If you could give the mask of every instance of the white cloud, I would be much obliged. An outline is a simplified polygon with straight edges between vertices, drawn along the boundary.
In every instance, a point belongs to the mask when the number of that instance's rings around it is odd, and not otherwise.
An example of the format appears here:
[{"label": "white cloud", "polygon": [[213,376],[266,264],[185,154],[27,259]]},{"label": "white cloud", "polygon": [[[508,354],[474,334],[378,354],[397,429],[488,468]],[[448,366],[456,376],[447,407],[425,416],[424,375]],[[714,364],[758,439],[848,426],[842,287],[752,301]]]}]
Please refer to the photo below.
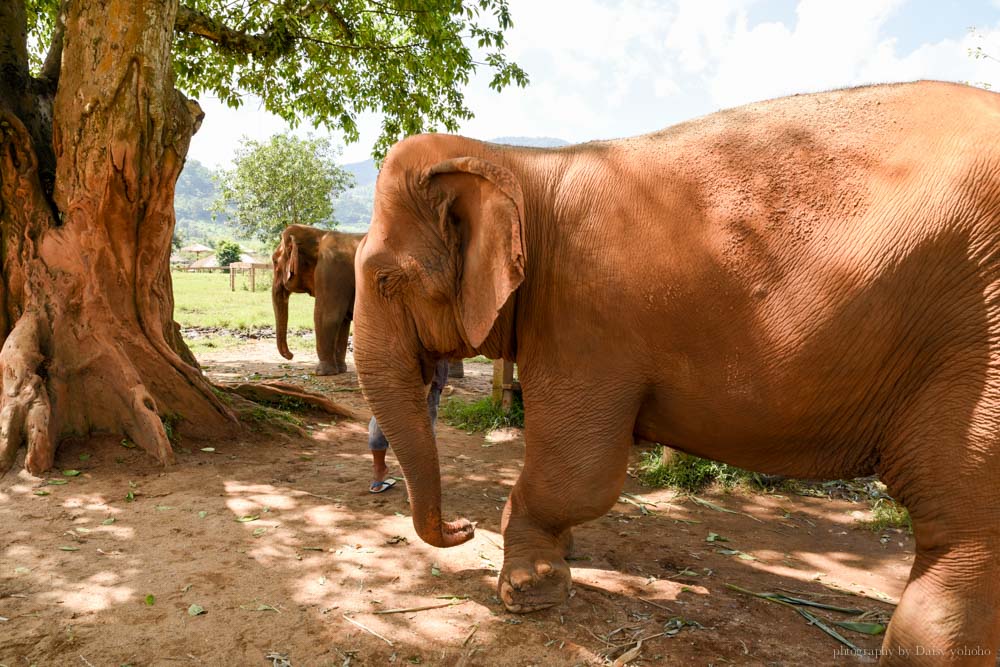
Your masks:
[{"label": "white cloud", "polygon": [[930,44],[925,44],[908,54],[896,54],[895,41],[891,40],[882,43],[871,55],[861,72],[862,76],[873,81],[895,81],[921,79],[936,79],[965,82],[975,85],[989,84],[994,90],[1000,90],[1000,63],[990,59],[974,59],[969,54],[970,50],[982,44],[1000,44],[1000,25],[991,29],[982,30],[978,35],[966,34],[962,39],[946,39]]},{"label": "white cloud", "polygon": [[903,0],[847,0],[833,4],[823,0],[802,0],[797,7],[795,27],[790,27],[780,23],[763,23],[750,28],[739,24],[729,41],[717,47],[718,60],[708,76],[712,100],[719,106],[731,106],[755,100],[800,92],[813,91],[860,83],[858,76],[865,62],[879,45],[880,30],[893,11],[901,6]]},{"label": "white cloud", "polygon": [[[777,96],[866,83],[927,78],[990,83],[1000,90],[1000,62],[970,58],[967,49],[977,45],[1000,45],[1000,23],[980,26],[980,36],[944,33],[914,49],[900,50],[900,43],[914,43],[911,34],[891,35],[893,15],[912,10],[913,0],[799,0],[792,16],[773,15],[774,6],[753,0],[509,0],[515,27],[508,35],[508,56],[523,66],[532,80],[528,89],[509,88],[499,94],[488,88],[489,70],[481,70],[466,89],[467,103],[477,116],[460,127],[463,134],[486,139],[503,135],[554,136],[573,141],[633,135],[725,107]],[[191,156],[213,165],[228,163],[243,133],[262,139],[286,126],[271,114],[246,107],[234,112],[211,100],[201,101],[209,115],[192,145]],[[380,130],[380,117],[369,113],[360,119],[361,142],[345,148],[344,161],[365,160]],[[764,7],[774,17],[764,22],[750,18]],[[1000,8],[1000,0],[988,1]]]}]

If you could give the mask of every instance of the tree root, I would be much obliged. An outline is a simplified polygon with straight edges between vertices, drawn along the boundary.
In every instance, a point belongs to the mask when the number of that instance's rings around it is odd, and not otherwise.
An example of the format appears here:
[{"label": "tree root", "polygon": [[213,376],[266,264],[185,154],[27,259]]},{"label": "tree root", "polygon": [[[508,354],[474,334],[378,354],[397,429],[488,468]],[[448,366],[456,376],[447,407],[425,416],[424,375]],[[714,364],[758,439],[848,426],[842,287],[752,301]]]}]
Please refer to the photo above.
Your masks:
[{"label": "tree root", "polygon": [[5,341],[0,353],[3,369],[3,407],[0,411],[0,472],[4,472],[11,467],[21,444],[26,442],[28,448],[24,466],[33,474],[39,474],[51,467],[54,461],[55,445],[50,426],[51,408],[44,381],[39,373],[45,359],[42,350],[42,344],[48,337],[40,318],[26,314],[18,322]]},{"label": "tree root", "polygon": [[365,415],[348,407],[333,402],[322,395],[285,382],[275,381],[266,381],[257,384],[245,383],[234,385],[221,384],[216,386],[223,390],[253,401],[263,403],[280,403],[281,399],[288,398],[298,400],[326,413],[356,421],[368,421]]}]

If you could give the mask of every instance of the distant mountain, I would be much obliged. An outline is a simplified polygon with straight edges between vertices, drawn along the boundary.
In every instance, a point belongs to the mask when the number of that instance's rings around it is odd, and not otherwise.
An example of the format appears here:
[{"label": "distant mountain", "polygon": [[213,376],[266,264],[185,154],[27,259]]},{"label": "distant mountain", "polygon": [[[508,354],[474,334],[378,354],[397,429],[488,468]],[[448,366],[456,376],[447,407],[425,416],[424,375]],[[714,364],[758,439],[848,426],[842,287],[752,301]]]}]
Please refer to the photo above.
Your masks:
[{"label": "distant mountain", "polygon": [[342,168],[354,176],[357,186],[367,185],[375,182],[377,177],[378,171],[373,160],[368,160],[345,164]]},{"label": "distant mountain", "polygon": [[[196,160],[190,159],[178,179],[175,197],[177,227],[186,241],[211,241],[234,238],[234,229],[226,225],[221,216],[214,220],[209,209],[217,194],[217,186],[213,178],[215,172]],[[371,219],[375,183],[379,171],[371,159],[342,165],[344,169],[354,176],[356,185],[334,200],[334,216],[339,230],[358,232],[367,231]],[[570,145],[562,139],[547,137],[522,137],[510,136],[491,139],[492,143],[540,148],[552,148]],[[242,240],[249,246],[255,244]]]},{"label": "distant mountain", "polygon": [[[334,200],[335,217],[341,230],[361,232],[367,231],[371,218],[375,184],[378,172],[373,159],[343,165],[343,168],[355,176],[356,185]],[[558,138],[546,137],[526,137],[508,136],[488,140],[492,143],[539,148],[554,148],[570,145],[567,141]]]}]

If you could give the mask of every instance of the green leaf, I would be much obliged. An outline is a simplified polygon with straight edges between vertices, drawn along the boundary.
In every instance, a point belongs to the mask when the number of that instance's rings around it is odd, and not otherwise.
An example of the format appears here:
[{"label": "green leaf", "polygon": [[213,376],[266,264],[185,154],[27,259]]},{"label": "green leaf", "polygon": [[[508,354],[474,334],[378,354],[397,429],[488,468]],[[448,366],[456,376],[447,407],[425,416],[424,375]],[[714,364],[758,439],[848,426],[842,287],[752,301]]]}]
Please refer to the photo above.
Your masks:
[{"label": "green leaf", "polygon": [[79,551],[79,547],[73,546],[61,546],[58,548],[62,551],[71,552]]},{"label": "green leaf", "polygon": [[159,505],[158,505],[154,508],[158,511],[167,511],[175,509],[173,506]]},{"label": "green leaf", "polygon": [[200,451],[208,453],[213,453],[217,450],[213,447],[205,447],[200,449]]},{"label": "green leaf", "polygon": [[109,517],[101,522],[102,525],[111,525],[115,523],[116,519],[113,517]]},{"label": "green leaf", "polygon": [[206,610],[200,605],[195,603],[190,605],[187,611],[189,616],[196,616],[201,615],[206,613]]},{"label": "green leaf", "polygon": [[253,534],[252,532],[253,537],[258,538],[263,535],[267,532],[267,528],[261,527],[254,529]]},{"label": "green leaf", "polygon": [[62,474],[67,477],[75,477],[80,475],[81,471],[73,469],[63,470]]},{"label": "green leaf", "polygon": [[129,490],[125,496],[125,501],[128,502],[132,502],[135,500],[135,496],[133,490]]},{"label": "green leaf", "polygon": [[65,485],[69,483],[69,480],[59,479],[49,479],[51,480],[46,480],[45,485]]},{"label": "green leaf", "polygon": [[84,461],[84,462],[89,460],[90,458],[91,460],[92,455],[88,453],[81,453],[79,456],[79,460]]},{"label": "green leaf", "polygon": [[430,571],[431,575],[436,577],[440,577],[441,576],[441,572],[437,565],[436,564],[432,564]]},{"label": "green leaf", "polygon": [[834,625],[860,633],[870,635],[878,635],[883,634],[886,630],[886,626],[880,623],[841,621],[837,621]]},{"label": "green leaf", "polygon": [[137,445],[128,439],[123,439],[120,444],[124,447],[130,449],[136,448]]},{"label": "green leaf", "polygon": [[725,542],[729,541],[728,538],[722,536],[714,532],[710,532],[706,538],[706,542]]},{"label": "green leaf", "polygon": [[208,513],[207,511],[199,511],[197,514],[200,519],[204,519],[207,517]]},{"label": "green leaf", "polygon": [[50,495],[50,492],[43,490],[35,490],[33,495],[40,496],[46,496]]},{"label": "green leaf", "polygon": [[259,514],[254,514],[252,515],[244,515],[237,518],[236,521],[244,523],[249,522],[255,521],[259,519]]},{"label": "green leaf", "polygon": [[19,566],[14,569],[16,574],[27,574],[31,572],[30,568],[28,568],[23,566]]},{"label": "green leaf", "polygon": [[149,595],[146,595],[144,601],[146,606],[153,606],[155,603],[155,596],[151,594],[147,594]]}]

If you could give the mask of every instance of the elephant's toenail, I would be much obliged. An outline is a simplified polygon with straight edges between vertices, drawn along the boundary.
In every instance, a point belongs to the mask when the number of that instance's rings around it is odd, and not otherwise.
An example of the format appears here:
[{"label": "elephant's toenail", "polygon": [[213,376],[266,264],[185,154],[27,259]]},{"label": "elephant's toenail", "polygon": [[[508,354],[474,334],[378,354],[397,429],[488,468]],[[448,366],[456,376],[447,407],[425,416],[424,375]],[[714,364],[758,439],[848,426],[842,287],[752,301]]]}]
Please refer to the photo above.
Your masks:
[{"label": "elephant's toenail", "polygon": [[538,574],[543,576],[549,574],[553,568],[549,562],[540,560],[535,562],[535,569]]},{"label": "elephant's toenail", "polygon": [[510,576],[510,581],[514,588],[519,590],[532,581],[532,574],[522,571],[518,571],[516,572],[512,572]]}]

